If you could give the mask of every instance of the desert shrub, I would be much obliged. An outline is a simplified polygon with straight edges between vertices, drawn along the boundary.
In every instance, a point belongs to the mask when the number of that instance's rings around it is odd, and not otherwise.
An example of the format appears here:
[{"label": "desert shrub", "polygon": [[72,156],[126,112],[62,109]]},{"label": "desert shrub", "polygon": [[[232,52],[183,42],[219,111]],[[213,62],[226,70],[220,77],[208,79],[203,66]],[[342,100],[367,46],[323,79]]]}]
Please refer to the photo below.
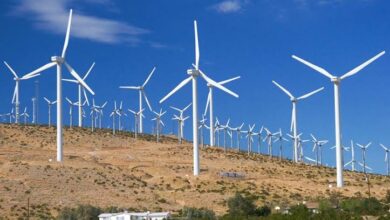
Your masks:
[{"label": "desert shrub", "polygon": [[271,208],[265,205],[260,207],[259,207],[255,209],[254,214],[256,216],[267,216],[271,214]]},{"label": "desert shrub", "polygon": [[212,220],[216,219],[216,217],[214,211],[204,208],[199,208],[201,209],[189,207],[185,207],[178,213],[183,217],[184,217],[189,220]]},{"label": "desert shrub", "polygon": [[375,198],[365,198],[363,199],[351,198],[345,200],[341,202],[341,208],[346,211],[360,215],[372,215],[376,216],[380,215],[384,213],[384,208],[382,204]]},{"label": "desert shrub", "polygon": [[95,207],[90,205],[79,205],[75,208],[70,208],[66,207],[60,211],[60,212],[57,218],[59,220],[93,220],[98,219],[98,215],[102,213],[102,211],[99,207]]},{"label": "desert shrub", "polygon": [[240,193],[236,193],[234,197],[228,199],[228,215],[233,217],[237,217],[241,216],[242,217],[246,217],[254,214],[255,212],[256,207],[252,198],[247,197],[243,197]]}]

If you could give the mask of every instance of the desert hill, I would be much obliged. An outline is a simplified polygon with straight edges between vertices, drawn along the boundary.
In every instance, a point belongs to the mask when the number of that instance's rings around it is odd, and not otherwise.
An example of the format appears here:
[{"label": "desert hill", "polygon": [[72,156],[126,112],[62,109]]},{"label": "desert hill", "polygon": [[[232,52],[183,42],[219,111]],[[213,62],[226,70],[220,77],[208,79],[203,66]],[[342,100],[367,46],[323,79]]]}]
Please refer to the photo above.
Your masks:
[{"label": "desert hill", "polygon": [[[64,163],[56,163],[55,127],[0,124],[0,214],[15,218],[26,212],[28,199],[30,204],[30,213],[37,215],[51,214],[55,216],[60,209],[81,204],[89,204],[102,207],[115,206],[129,209],[159,211],[178,211],[184,206],[209,208],[220,214],[226,213],[226,200],[236,192],[256,196],[258,204],[278,205],[282,206],[305,201],[311,201],[337,193],[345,197],[366,196],[368,189],[363,173],[345,171],[345,188],[339,189],[328,185],[335,185],[335,169],[301,164],[295,164],[287,160],[281,160],[263,155],[247,155],[247,153],[229,149],[226,153],[221,148],[206,148],[200,150],[201,166],[201,176],[192,177],[192,143],[178,144],[174,137],[163,137],[163,143],[157,143],[152,135],[143,135],[136,140],[130,132],[122,132],[112,136],[111,130],[98,130],[93,132],[85,128],[64,128]],[[380,175],[370,175],[371,195],[382,199],[390,187],[390,179]],[[242,178],[221,177],[220,172],[235,172],[243,175]]]}]

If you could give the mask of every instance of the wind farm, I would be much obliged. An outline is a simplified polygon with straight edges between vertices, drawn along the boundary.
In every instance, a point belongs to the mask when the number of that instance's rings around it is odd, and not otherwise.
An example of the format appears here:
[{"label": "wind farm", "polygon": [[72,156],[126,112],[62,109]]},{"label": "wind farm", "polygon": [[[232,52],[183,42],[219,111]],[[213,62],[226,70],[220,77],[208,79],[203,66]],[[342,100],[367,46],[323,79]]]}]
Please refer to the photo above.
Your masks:
[{"label": "wind farm", "polygon": [[[161,33],[148,30],[149,26],[167,25],[145,21],[143,28],[108,19],[68,3],[52,3],[61,9],[61,16],[36,23],[42,29],[27,28],[36,38],[9,40],[1,55],[4,64],[1,68],[0,92],[3,97],[0,108],[0,195],[0,211],[16,217],[30,217],[30,198],[37,204],[46,204],[45,216],[60,218],[66,207],[75,208],[77,204],[93,204],[102,207],[117,206],[125,216],[130,206],[140,213],[167,212],[179,217],[188,208],[212,210],[221,219],[233,217],[230,198],[244,195],[255,207],[271,209],[267,215],[293,216],[294,206],[304,205],[313,216],[322,212],[319,207],[311,209],[307,203],[321,203],[322,199],[332,201],[336,195],[339,202],[351,199],[375,199],[382,204],[390,203],[390,168],[388,138],[385,131],[390,129],[390,103],[387,99],[390,65],[386,52],[390,45],[373,42],[356,48],[348,44],[348,52],[324,42],[339,53],[334,55],[312,38],[307,47],[298,37],[288,48],[285,40],[279,48],[277,38],[262,36],[260,41],[248,46],[241,36],[255,37],[251,30],[236,32],[225,39],[220,37],[232,33],[226,29],[227,24],[218,24],[191,13],[192,18],[177,22],[175,29]],[[15,59],[18,41],[33,48],[40,47],[38,55],[31,53],[37,49],[26,50],[27,59]],[[101,26],[85,25],[97,19],[99,25],[116,26],[109,34]],[[17,209],[27,199],[29,207],[21,214],[17,214]],[[332,203],[328,208],[342,213],[346,208]],[[20,6],[26,10],[37,10],[31,2]],[[209,13],[225,13],[209,6]],[[253,210],[246,216],[263,216]],[[267,40],[278,50],[268,48]],[[323,75],[330,80],[331,84],[324,82]],[[46,65],[48,54],[54,54]],[[385,212],[373,216],[388,216]],[[57,23],[48,30],[50,22]],[[250,7],[238,0],[242,7]],[[241,39],[239,43],[234,40],[234,36]],[[332,73],[345,72],[341,76]],[[96,199],[95,192],[102,196]],[[49,36],[45,31],[53,31]]]}]

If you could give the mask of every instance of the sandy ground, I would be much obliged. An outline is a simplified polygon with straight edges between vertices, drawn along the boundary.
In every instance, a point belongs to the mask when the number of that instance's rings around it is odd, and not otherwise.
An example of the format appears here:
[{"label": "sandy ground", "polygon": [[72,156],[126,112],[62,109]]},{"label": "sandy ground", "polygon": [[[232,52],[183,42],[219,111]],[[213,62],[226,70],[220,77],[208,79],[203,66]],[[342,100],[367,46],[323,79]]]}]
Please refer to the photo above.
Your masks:
[{"label": "sandy ground", "polygon": [[[226,212],[226,200],[237,192],[257,197],[257,204],[282,205],[293,204],[304,201],[314,201],[319,198],[328,196],[337,192],[346,197],[359,196],[367,196],[368,189],[363,173],[345,172],[345,187],[341,189],[328,187],[335,184],[335,169],[301,164],[294,164],[288,161],[261,155],[249,155],[232,150],[225,152],[218,148],[208,148],[200,150],[201,166],[201,175],[197,177],[192,176],[192,145],[188,143],[180,144],[172,137],[163,137],[163,143],[156,143],[154,137],[148,135],[136,140],[128,133],[112,135],[109,130],[102,130],[92,133],[89,129],[69,128],[64,129],[64,163],[56,162],[55,128],[40,126],[21,126],[0,124],[0,214],[14,218],[26,212],[28,198],[30,203],[30,209],[35,215],[49,213],[56,215],[60,209],[66,206],[72,207],[78,204],[90,204],[102,207],[114,206],[130,209],[157,211],[178,211],[184,206],[209,208],[220,214]],[[378,175],[370,175],[371,195],[382,199],[390,187],[390,178]],[[220,177],[220,173],[229,171],[244,174],[243,178]]]}]

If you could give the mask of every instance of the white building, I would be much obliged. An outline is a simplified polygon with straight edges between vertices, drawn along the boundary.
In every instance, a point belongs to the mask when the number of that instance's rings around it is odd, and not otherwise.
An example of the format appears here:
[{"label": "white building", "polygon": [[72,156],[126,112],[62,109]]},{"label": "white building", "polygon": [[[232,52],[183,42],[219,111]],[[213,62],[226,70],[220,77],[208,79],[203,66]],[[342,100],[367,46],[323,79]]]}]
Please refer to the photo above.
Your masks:
[{"label": "white building", "polygon": [[139,213],[127,212],[124,212],[120,213],[103,213],[98,216],[100,220],[165,220],[170,218],[171,216],[169,212],[154,212],[156,213],[150,212],[143,212]]}]

